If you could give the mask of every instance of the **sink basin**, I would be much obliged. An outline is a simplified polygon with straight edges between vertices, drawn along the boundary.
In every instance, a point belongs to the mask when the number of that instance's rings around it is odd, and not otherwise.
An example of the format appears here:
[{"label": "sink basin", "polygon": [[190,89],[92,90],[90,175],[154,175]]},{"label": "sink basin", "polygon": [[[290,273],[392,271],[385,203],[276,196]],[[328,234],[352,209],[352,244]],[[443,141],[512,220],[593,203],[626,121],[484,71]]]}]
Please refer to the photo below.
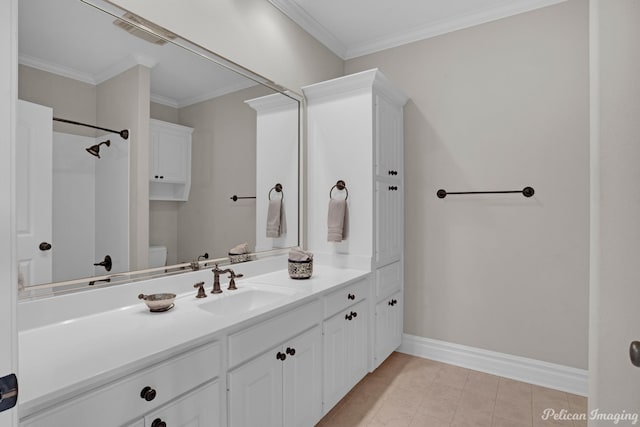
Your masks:
[{"label": "sink basin", "polygon": [[199,308],[216,315],[235,315],[250,312],[266,306],[278,303],[297,293],[297,291],[292,289],[286,288],[271,287],[249,288],[244,287],[234,291],[228,291],[217,299],[205,302],[199,305]]}]

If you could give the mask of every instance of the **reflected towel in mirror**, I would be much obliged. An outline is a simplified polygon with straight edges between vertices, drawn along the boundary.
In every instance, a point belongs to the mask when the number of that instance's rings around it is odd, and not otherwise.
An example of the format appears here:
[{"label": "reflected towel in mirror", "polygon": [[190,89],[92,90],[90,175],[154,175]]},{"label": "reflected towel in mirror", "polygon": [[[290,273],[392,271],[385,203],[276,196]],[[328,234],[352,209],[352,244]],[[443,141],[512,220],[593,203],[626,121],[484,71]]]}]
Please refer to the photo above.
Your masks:
[{"label": "reflected towel in mirror", "polygon": [[272,238],[277,238],[286,233],[286,223],[285,210],[283,204],[282,199],[275,199],[269,201],[267,216],[266,236]]},{"label": "reflected towel in mirror", "polygon": [[328,209],[328,217],[327,221],[328,229],[327,241],[332,242],[340,242],[348,237],[348,207],[346,199],[330,199]]}]

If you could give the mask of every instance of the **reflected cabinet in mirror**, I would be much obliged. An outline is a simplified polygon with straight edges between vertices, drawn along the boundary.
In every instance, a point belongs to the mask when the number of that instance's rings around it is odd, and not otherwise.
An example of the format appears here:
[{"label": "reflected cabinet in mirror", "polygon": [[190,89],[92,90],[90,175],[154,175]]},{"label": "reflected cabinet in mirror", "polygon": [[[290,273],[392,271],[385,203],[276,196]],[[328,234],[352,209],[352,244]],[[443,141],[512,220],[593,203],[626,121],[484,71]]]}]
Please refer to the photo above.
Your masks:
[{"label": "reflected cabinet in mirror", "polygon": [[299,143],[300,97],[147,21],[100,0],[20,0],[19,5],[19,59],[16,152],[17,241],[21,295],[97,286],[183,269],[196,261],[226,259],[232,252],[239,261],[255,258],[257,253],[299,245]]}]

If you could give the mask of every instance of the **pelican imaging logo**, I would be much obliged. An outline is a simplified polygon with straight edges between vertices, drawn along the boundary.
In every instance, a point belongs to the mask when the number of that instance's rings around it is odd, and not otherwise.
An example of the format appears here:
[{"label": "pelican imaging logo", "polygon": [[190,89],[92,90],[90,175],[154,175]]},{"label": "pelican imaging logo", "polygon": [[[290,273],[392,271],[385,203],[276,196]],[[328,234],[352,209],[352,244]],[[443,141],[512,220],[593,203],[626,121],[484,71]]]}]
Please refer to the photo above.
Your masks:
[{"label": "pelican imaging logo", "polygon": [[575,421],[588,420],[609,421],[613,424],[616,425],[622,421],[631,421],[631,425],[636,425],[639,419],[639,415],[638,413],[622,411],[623,412],[612,413],[602,412],[598,409],[594,409],[588,413],[584,412],[571,412],[565,409],[557,410],[550,408],[545,408],[541,416],[542,420],[563,421]]}]

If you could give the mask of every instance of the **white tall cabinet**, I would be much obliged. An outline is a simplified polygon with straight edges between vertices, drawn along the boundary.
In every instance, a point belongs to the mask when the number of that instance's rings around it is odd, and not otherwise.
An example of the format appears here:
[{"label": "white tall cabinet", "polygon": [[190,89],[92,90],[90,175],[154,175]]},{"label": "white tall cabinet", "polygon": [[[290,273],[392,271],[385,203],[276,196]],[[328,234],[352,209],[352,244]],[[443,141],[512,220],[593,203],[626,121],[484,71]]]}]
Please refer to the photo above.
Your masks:
[{"label": "white tall cabinet", "polygon": [[[403,193],[404,189],[403,170],[403,108],[409,98],[400,91],[376,68],[303,88],[307,103],[308,153],[307,171],[308,219],[308,247],[319,256],[343,255],[350,265],[370,268],[372,272],[372,287],[369,299],[371,318],[369,367],[374,370],[401,343],[403,311]],[[327,242],[327,210],[329,197],[345,197],[339,192],[330,190],[339,179],[345,181],[348,192],[349,232],[346,239],[338,243]]]}]

